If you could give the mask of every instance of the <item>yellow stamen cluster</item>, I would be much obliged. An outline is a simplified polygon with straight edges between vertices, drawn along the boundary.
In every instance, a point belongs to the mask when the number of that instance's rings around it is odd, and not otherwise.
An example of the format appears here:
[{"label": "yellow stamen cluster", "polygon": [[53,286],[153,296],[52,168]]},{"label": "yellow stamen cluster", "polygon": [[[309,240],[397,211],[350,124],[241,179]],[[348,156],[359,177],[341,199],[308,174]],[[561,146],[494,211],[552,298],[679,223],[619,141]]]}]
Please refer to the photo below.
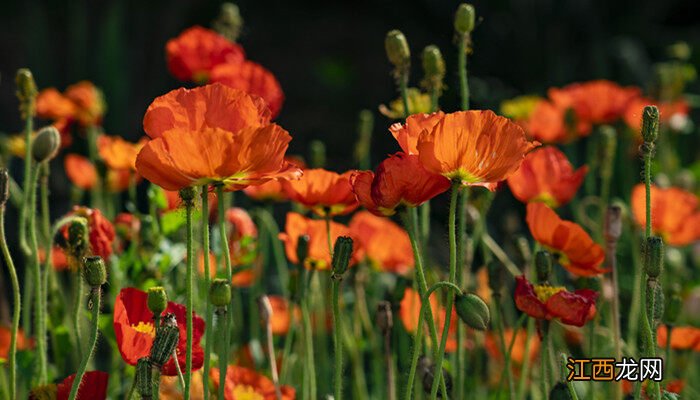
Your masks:
[{"label": "yellow stamen cluster", "polygon": [[546,285],[535,285],[534,290],[537,297],[541,302],[545,302],[555,294],[565,290],[565,287],[557,287]]},{"label": "yellow stamen cluster", "polygon": [[233,397],[238,400],[264,400],[264,397],[259,393],[251,386],[247,385],[236,385],[233,390]]},{"label": "yellow stamen cluster", "polygon": [[149,322],[147,323],[141,321],[136,325],[132,324],[131,326],[137,331],[141,333],[145,333],[153,337],[155,337],[155,328],[153,324]]}]

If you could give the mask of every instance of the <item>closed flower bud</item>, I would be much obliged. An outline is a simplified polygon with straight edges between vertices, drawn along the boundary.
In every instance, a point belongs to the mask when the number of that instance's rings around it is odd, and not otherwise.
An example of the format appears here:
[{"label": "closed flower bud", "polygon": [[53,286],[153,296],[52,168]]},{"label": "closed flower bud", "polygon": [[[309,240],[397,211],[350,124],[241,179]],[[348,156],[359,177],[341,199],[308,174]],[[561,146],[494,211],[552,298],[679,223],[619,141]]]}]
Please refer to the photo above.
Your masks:
[{"label": "closed flower bud", "polygon": [[605,226],[604,233],[606,241],[611,242],[617,242],[621,235],[622,229],[622,209],[616,205],[612,205],[607,208],[605,219]]},{"label": "closed flower bud", "polygon": [[20,111],[23,118],[28,118],[33,116],[35,112],[35,102],[38,91],[32,74],[30,70],[25,68],[20,68],[16,74],[15,81],[17,88],[17,96],[20,102]]},{"label": "closed flower bud", "polygon": [[677,321],[681,311],[683,304],[682,299],[680,295],[680,288],[678,285],[674,285],[671,290],[667,298],[664,316],[664,322],[669,325],[673,325]]},{"label": "closed flower bud", "polygon": [[155,315],[160,316],[167,307],[168,299],[167,294],[165,290],[162,286],[156,286],[148,289],[147,301],[147,305],[150,311]]},{"label": "closed flower bud", "polygon": [[150,351],[150,357],[151,365],[159,370],[169,359],[172,355],[179,341],[179,329],[177,326],[167,325],[163,325],[158,330]]},{"label": "closed flower bud", "polygon": [[310,160],[310,164],[311,168],[321,168],[325,167],[326,163],[326,147],[323,141],[318,140],[314,140],[309,143]]},{"label": "closed flower bud", "polygon": [[153,385],[152,368],[148,357],[144,357],[137,360],[136,371],[136,388],[138,392],[142,399],[152,399]]},{"label": "closed flower bud", "polygon": [[79,217],[81,218],[74,218],[68,228],[68,254],[71,258],[75,268],[78,269],[78,264],[82,262],[83,257],[87,254],[89,247],[89,237],[88,222],[86,218]]},{"label": "closed flower bud", "polygon": [[61,145],[61,141],[60,134],[56,128],[52,126],[48,126],[41,129],[33,140],[32,143],[32,156],[35,161],[39,163],[49,161],[55,157]]},{"label": "closed flower bud", "polygon": [[393,315],[391,307],[391,303],[387,301],[379,301],[377,308],[377,314],[376,319],[377,325],[382,333],[385,335],[389,334],[391,332],[393,325]]},{"label": "closed flower bud", "polygon": [[230,283],[224,279],[214,279],[211,284],[209,293],[209,297],[212,304],[217,307],[226,307],[231,301],[232,296]]},{"label": "closed flower bud", "polygon": [[566,384],[562,382],[557,382],[550,391],[548,399],[551,400],[571,400],[573,399]]},{"label": "closed flower bud", "polygon": [[350,237],[342,236],[335,241],[332,263],[333,279],[342,279],[342,275],[347,271],[353,251],[353,241]]},{"label": "closed flower bud", "polygon": [[657,236],[652,236],[647,238],[644,247],[644,267],[647,275],[652,278],[657,278],[661,273],[663,269],[664,255],[664,247],[663,240]]},{"label": "closed flower bud", "polygon": [[6,203],[10,196],[9,189],[9,176],[8,172],[6,168],[1,168],[0,171],[0,207],[3,207]]},{"label": "closed flower bud", "polygon": [[424,71],[426,79],[440,81],[444,78],[446,69],[444,60],[440,50],[436,45],[430,45],[424,48],[422,58]]},{"label": "closed flower bud", "polygon": [[194,203],[194,201],[196,194],[194,187],[188,187],[181,189],[179,192],[180,197],[186,207],[188,206],[192,206]]},{"label": "closed flower bud", "polygon": [[392,30],[387,33],[385,40],[385,48],[388,59],[397,69],[406,69],[410,64],[410,50],[406,38],[402,32],[398,30]]},{"label": "closed flower bud", "polygon": [[106,283],[107,279],[107,273],[106,268],[104,262],[102,258],[98,256],[91,256],[84,259],[83,274],[85,280],[87,284],[91,287],[98,287]]},{"label": "closed flower bud", "polygon": [[654,301],[653,320],[655,324],[662,320],[664,315],[665,309],[665,296],[662,288],[660,284],[655,284],[653,292],[655,295]]},{"label": "closed flower bud", "polygon": [[212,26],[217,32],[231,41],[235,42],[240,34],[244,22],[237,5],[229,2],[221,4],[220,12],[218,18],[213,22]]},{"label": "closed flower bud", "polygon": [[642,135],[644,142],[653,143],[658,139],[659,117],[659,111],[657,107],[653,105],[649,105],[644,107],[643,111],[642,120]]},{"label": "closed flower bud", "polygon": [[299,261],[299,265],[303,265],[308,255],[308,251],[310,238],[308,235],[301,235],[298,237],[297,250],[297,258]]},{"label": "closed flower bud", "polygon": [[542,250],[537,252],[535,256],[535,263],[538,281],[539,282],[548,282],[552,269],[552,259],[550,253],[546,251]]},{"label": "closed flower bud", "polygon": [[488,327],[490,319],[490,312],[488,307],[482,299],[476,295],[472,294],[460,294],[456,296],[455,307],[458,315],[463,322],[474,329],[485,331]]},{"label": "closed flower bud", "polygon": [[455,15],[454,24],[455,31],[463,35],[469,33],[473,31],[475,26],[475,9],[471,4],[463,3],[459,5]]}]

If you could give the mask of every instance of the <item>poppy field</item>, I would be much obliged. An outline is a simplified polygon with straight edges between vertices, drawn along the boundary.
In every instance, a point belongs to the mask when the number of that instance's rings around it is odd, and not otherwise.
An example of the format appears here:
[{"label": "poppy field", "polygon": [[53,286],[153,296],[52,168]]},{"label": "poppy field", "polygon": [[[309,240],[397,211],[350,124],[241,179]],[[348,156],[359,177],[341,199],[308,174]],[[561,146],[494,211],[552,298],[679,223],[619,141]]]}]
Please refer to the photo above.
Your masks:
[{"label": "poppy field", "polygon": [[[246,52],[241,12],[235,4],[224,3],[212,22],[188,27],[162,43],[162,56],[177,85],[151,99],[142,114],[138,141],[106,131],[104,122],[111,105],[109,94],[87,78],[59,88],[27,68],[17,69],[14,81],[3,75],[0,85],[14,85],[15,116],[23,130],[0,135],[0,400],[201,399],[209,400],[424,399],[700,399],[700,131],[694,120],[700,96],[691,92],[696,76],[690,45],[673,42],[645,85],[626,85],[597,76],[507,98],[493,109],[480,109],[472,94],[471,64],[479,29],[491,23],[470,3],[457,4],[443,34],[453,35],[452,48],[410,46],[411,31],[386,29],[384,60],[376,60],[395,89],[371,109],[358,110],[353,148],[343,149],[343,160],[331,160],[327,144],[345,131],[326,132],[301,151],[292,151],[296,133],[277,118],[293,106],[273,65],[264,65]],[[65,179],[70,206],[65,213],[52,188]],[[377,135],[384,135],[393,147],[389,153],[379,149]],[[248,30],[265,30],[264,21],[256,21]]]}]

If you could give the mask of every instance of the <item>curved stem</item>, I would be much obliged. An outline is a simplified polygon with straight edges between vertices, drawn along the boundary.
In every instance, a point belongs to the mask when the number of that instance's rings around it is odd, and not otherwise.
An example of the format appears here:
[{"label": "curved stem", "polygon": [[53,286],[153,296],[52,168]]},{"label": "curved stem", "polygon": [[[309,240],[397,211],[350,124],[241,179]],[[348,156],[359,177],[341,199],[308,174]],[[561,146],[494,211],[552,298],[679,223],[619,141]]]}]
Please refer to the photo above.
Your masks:
[{"label": "curved stem", "polygon": [[75,400],[88,364],[96,346],[99,329],[99,318],[101,303],[101,287],[92,287],[92,300],[91,302],[92,310],[91,333],[88,351],[82,360],[72,386],[69,397],[69,400]]},{"label": "curved stem", "polygon": [[40,165],[36,165],[32,172],[32,177],[30,183],[30,199],[29,206],[31,211],[28,216],[29,239],[29,243],[31,250],[31,260],[34,273],[34,282],[36,295],[34,304],[35,308],[35,332],[37,347],[39,384],[44,384],[47,380],[47,370],[46,335],[43,329],[44,323],[42,282],[41,269],[38,252],[38,244],[36,228],[36,209],[37,199],[36,190],[38,178],[40,170]]},{"label": "curved stem", "polygon": [[73,328],[75,332],[76,347],[79,359],[82,359],[82,350],[83,346],[81,326],[80,322],[81,310],[81,303],[83,296],[84,289],[84,285],[82,277],[78,274],[74,274],[77,281],[76,284],[74,301],[73,306]]},{"label": "curved stem", "polygon": [[[216,187],[218,210],[219,228],[221,244],[221,250],[225,264],[226,278],[229,283],[232,281],[232,271],[230,254],[229,250],[228,239],[226,231],[225,210],[225,204],[223,186],[219,184]],[[223,318],[224,320],[224,329],[223,336],[219,339],[223,340],[222,349],[222,353],[220,356],[220,382],[225,382],[228,365],[228,357],[230,342],[230,338],[229,334],[231,317],[227,316]],[[225,385],[220,384],[220,398],[223,398],[223,386]]]},{"label": "curved stem", "polygon": [[185,382],[184,399],[187,400],[190,398],[190,390],[192,371],[193,332],[193,320],[194,308],[193,295],[194,255],[193,225],[192,221],[193,217],[193,210],[194,204],[192,199],[185,201],[186,212],[187,248],[186,294],[187,300],[186,330],[187,340],[185,374]]},{"label": "curved stem", "polygon": [[334,368],[334,400],[342,400],[342,394],[343,358],[343,350],[341,338],[341,318],[339,302],[339,288],[342,278],[337,278],[333,275],[331,280],[332,292],[332,301],[333,305],[332,310],[332,316],[334,328],[333,334],[334,352],[334,359],[335,363]]},{"label": "curved stem", "polygon": [[[207,296],[210,285],[210,269],[209,216],[208,191],[208,185],[204,184],[201,188],[202,216],[201,237],[202,235],[202,250],[204,257],[204,289],[205,295],[201,297],[205,303],[205,322],[207,327],[212,327],[212,305]],[[210,328],[205,330],[205,348],[203,370],[203,376],[208,378],[209,374],[212,348],[212,329]],[[210,395],[209,388],[209,378],[203,379],[204,400],[209,400]]]},{"label": "curved stem", "polygon": [[13,302],[12,325],[10,344],[8,355],[9,359],[10,378],[9,389],[9,397],[12,399],[16,398],[16,352],[17,334],[19,326],[21,307],[20,288],[17,273],[6,240],[4,221],[5,211],[4,203],[0,208],[0,246],[10,277],[13,294]]}]

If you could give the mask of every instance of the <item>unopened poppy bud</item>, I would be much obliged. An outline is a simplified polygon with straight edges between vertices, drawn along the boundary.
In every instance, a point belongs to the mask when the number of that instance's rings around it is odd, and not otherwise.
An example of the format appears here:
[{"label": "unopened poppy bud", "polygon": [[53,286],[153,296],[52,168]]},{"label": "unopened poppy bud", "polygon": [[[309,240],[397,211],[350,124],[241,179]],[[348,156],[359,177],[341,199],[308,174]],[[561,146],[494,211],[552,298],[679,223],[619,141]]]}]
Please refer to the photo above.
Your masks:
[{"label": "unopened poppy bud", "polygon": [[551,400],[571,400],[573,399],[566,384],[562,382],[557,382],[550,391],[548,399]]},{"label": "unopened poppy bud", "polygon": [[30,69],[22,68],[16,72],[15,82],[17,87],[17,91],[16,93],[20,103],[20,111],[23,118],[28,118],[33,116],[35,112],[35,102],[38,91],[37,92],[37,87]]},{"label": "unopened poppy bud", "polygon": [[342,279],[342,276],[346,271],[349,265],[353,250],[353,241],[350,237],[340,236],[335,242],[332,260],[332,265],[333,279]]},{"label": "unopened poppy bud", "polygon": [[644,247],[644,267],[647,275],[652,278],[657,278],[661,273],[663,269],[664,255],[664,247],[663,240],[657,236],[652,236],[647,238]]},{"label": "unopened poppy bud", "polygon": [[644,107],[642,117],[642,137],[645,142],[649,143],[653,143],[657,140],[658,136],[659,120],[659,111],[657,107],[653,105],[649,105]]},{"label": "unopened poppy bud", "polygon": [[426,79],[433,80],[440,82],[444,78],[446,69],[444,60],[440,50],[436,45],[428,45],[424,50],[422,56],[423,67]]},{"label": "unopened poppy bud", "polygon": [[301,235],[298,237],[297,248],[297,256],[299,265],[303,265],[308,255],[308,251],[310,239],[309,235]]},{"label": "unopened poppy bud", "polygon": [[273,312],[272,306],[268,296],[262,294],[258,299],[258,306],[260,318],[262,323],[267,324],[270,320],[272,316]]},{"label": "unopened poppy bud", "polygon": [[156,286],[148,289],[147,301],[147,305],[150,311],[155,315],[160,316],[165,309],[167,308],[168,300],[167,294],[165,290],[162,286]]},{"label": "unopened poppy bud", "polygon": [[213,280],[210,287],[209,296],[211,302],[214,306],[219,307],[226,307],[231,301],[232,296],[230,283],[225,279],[218,278]]},{"label": "unopened poppy bud", "polygon": [[535,263],[538,281],[539,282],[548,282],[552,269],[552,258],[550,253],[546,251],[542,250],[536,253],[535,258]]},{"label": "unopened poppy bud", "polygon": [[622,210],[618,205],[613,205],[608,207],[606,211],[605,222],[605,226],[604,233],[606,241],[611,242],[617,242],[621,235],[622,229]]},{"label": "unopened poppy bud", "polygon": [[150,351],[150,360],[153,367],[160,370],[165,363],[169,360],[175,350],[179,340],[179,330],[178,326],[164,325],[158,329]]},{"label": "unopened poppy bud", "polygon": [[314,140],[309,143],[310,161],[310,166],[313,168],[321,168],[325,167],[326,163],[326,147],[323,141],[318,140]]},{"label": "unopened poppy bud", "polygon": [[455,307],[458,315],[463,322],[474,329],[485,331],[488,327],[490,319],[490,312],[488,307],[482,299],[476,295],[472,294],[458,294],[455,301]]},{"label": "unopened poppy bud", "polygon": [[392,30],[387,33],[385,40],[385,48],[388,59],[397,69],[406,69],[410,64],[410,50],[406,38],[402,32],[398,30]]},{"label": "unopened poppy bud", "polygon": [[153,384],[152,369],[150,361],[148,357],[144,357],[139,359],[138,359],[136,367],[136,389],[142,399],[151,399],[153,391]]},{"label": "unopened poppy bud", "polygon": [[487,267],[488,279],[488,285],[491,290],[496,294],[500,294],[505,282],[505,268],[502,262],[498,260],[493,260],[488,263]]},{"label": "unopened poppy bud", "polygon": [[32,142],[32,156],[35,161],[39,163],[49,161],[55,157],[60,147],[61,143],[60,133],[58,131],[54,126],[48,126],[39,130]]},{"label": "unopened poppy bud", "polygon": [[653,321],[658,324],[658,322],[662,320],[665,312],[665,296],[662,288],[660,284],[654,284],[654,289],[652,293],[656,294],[655,295],[654,302]]},{"label": "unopened poppy bud", "polygon": [[10,196],[9,189],[9,176],[8,172],[6,168],[1,168],[0,171],[0,207],[3,207],[6,203]]},{"label": "unopened poppy bud", "polygon": [[393,325],[393,315],[391,307],[391,303],[387,301],[380,301],[377,306],[377,315],[376,319],[377,325],[382,333],[386,335],[392,331]]},{"label": "unopened poppy bud", "polygon": [[83,275],[86,282],[90,287],[98,287],[106,283],[107,279],[107,273],[105,265],[102,257],[98,256],[91,256],[84,259]]},{"label": "unopened poppy bud", "polygon": [[457,10],[455,14],[454,25],[455,31],[459,33],[464,35],[473,31],[475,26],[475,9],[471,4],[463,3],[459,5]]},{"label": "unopened poppy bud", "polygon": [[89,245],[89,243],[87,219],[81,217],[73,219],[68,228],[68,246],[70,255],[79,259],[81,259],[87,252]]},{"label": "unopened poppy bud", "polygon": [[243,26],[243,19],[240,13],[239,7],[235,4],[228,2],[221,4],[219,16],[213,23],[213,27],[217,32],[231,41],[235,42],[239,36]]},{"label": "unopened poppy bud", "polygon": [[674,285],[671,290],[667,298],[664,316],[664,320],[666,324],[671,325],[675,324],[680,314],[682,307],[683,303],[680,294],[680,288],[678,285]]},{"label": "unopened poppy bud", "polygon": [[192,206],[194,204],[194,200],[196,196],[196,193],[195,188],[190,186],[182,189],[180,189],[179,194],[181,199],[186,207],[188,206]]}]

